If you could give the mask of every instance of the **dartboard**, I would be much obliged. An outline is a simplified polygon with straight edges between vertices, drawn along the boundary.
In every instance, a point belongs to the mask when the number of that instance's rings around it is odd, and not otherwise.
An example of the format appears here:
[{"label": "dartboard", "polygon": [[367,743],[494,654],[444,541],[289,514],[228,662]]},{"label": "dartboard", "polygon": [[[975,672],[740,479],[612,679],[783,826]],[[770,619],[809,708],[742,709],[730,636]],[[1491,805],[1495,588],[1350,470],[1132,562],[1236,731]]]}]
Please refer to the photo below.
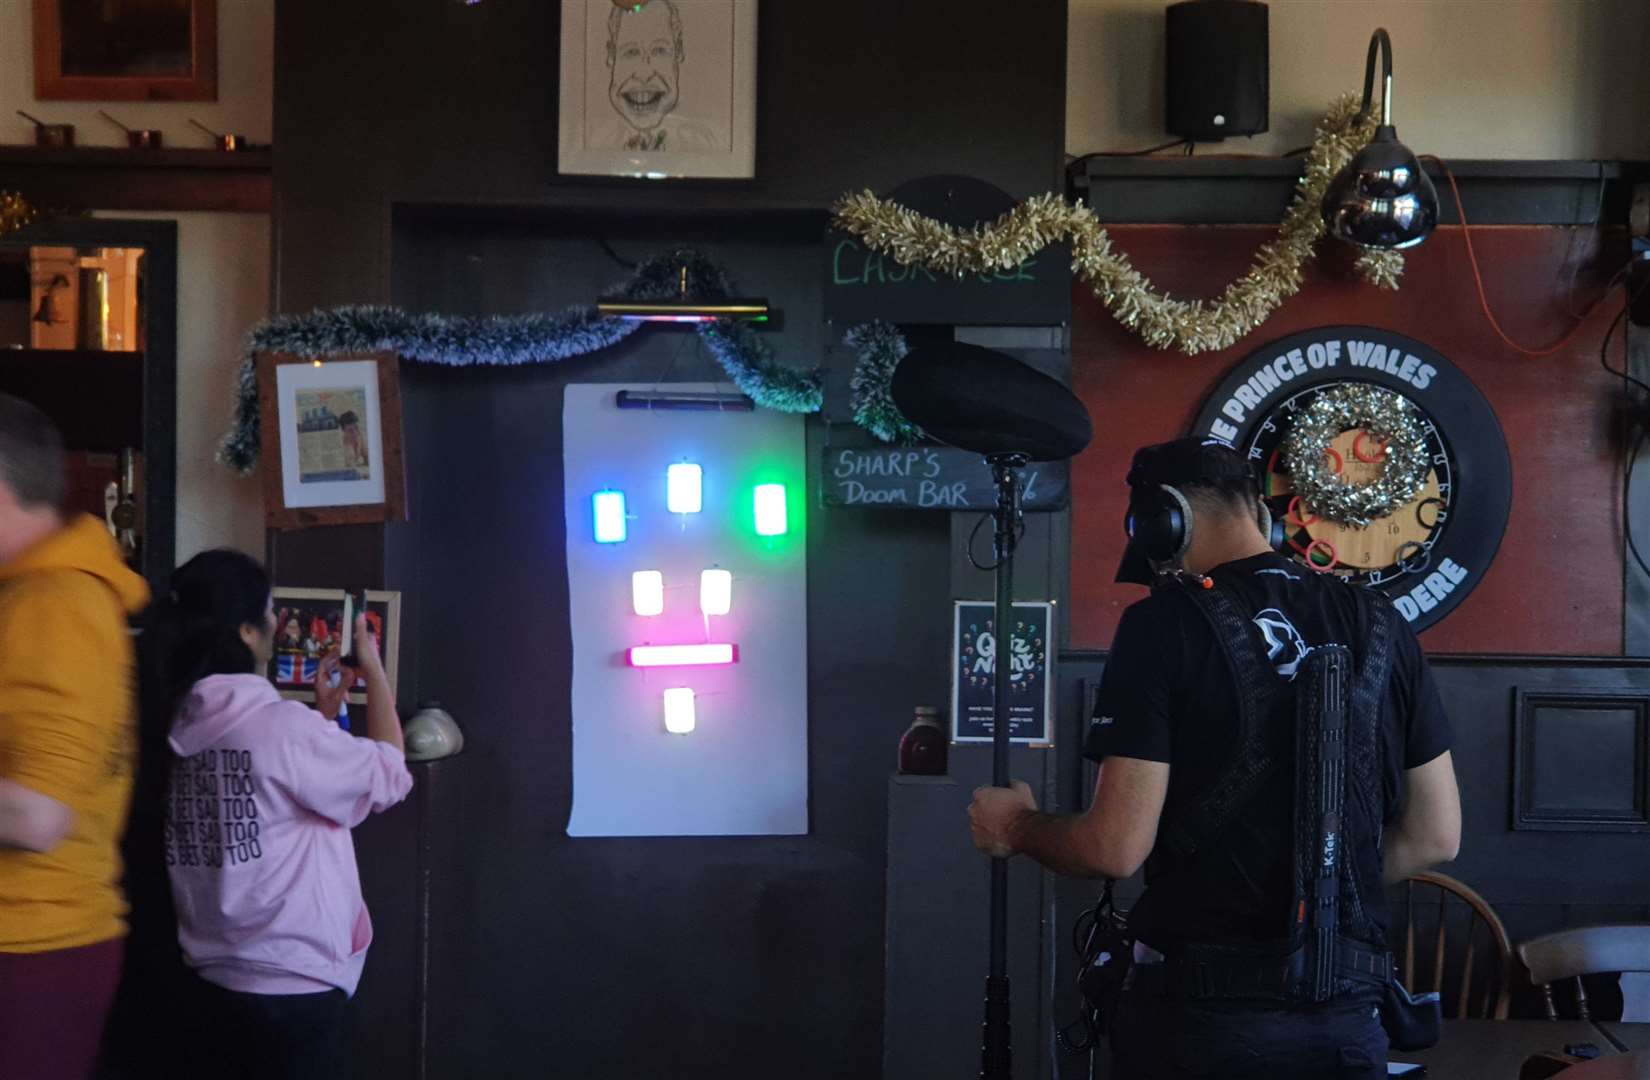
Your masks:
[{"label": "dartboard", "polygon": [[[1334,325],[1292,335],[1250,354],[1230,372],[1201,409],[1193,433],[1221,440],[1247,454],[1256,466],[1269,510],[1285,523],[1289,553],[1304,567],[1384,592],[1417,631],[1433,624],[1453,610],[1485,575],[1505,532],[1511,500],[1511,465],[1503,432],[1486,398],[1455,365],[1419,341],[1375,328]],[[1319,514],[1295,489],[1281,451],[1295,421],[1320,394],[1349,383],[1369,383],[1404,396],[1415,408],[1431,465],[1421,489],[1405,504],[1363,526],[1339,523]],[[1385,468],[1385,444],[1369,432],[1351,428],[1334,437],[1324,451],[1327,467],[1353,486],[1375,481]]]}]

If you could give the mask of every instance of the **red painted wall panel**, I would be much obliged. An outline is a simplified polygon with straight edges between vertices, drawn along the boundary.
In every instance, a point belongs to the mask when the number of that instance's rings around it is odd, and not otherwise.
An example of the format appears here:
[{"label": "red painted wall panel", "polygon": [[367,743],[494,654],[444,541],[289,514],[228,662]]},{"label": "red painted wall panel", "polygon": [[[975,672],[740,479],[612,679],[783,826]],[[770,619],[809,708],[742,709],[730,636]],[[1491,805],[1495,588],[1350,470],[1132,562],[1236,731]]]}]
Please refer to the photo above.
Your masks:
[{"label": "red painted wall panel", "polygon": [[[1094,415],[1096,438],[1073,464],[1072,645],[1081,648],[1107,648],[1122,610],[1144,592],[1112,581],[1124,538],[1121,526],[1127,500],[1123,479],[1133,448],[1182,434],[1220,377],[1243,356],[1273,340],[1319,325],[1362,324],[1385,328],[1431,345],[1463,370],[1489,399],[1506,434],[1513,463],[1514,497],[1507,534],[1487,576],[1456,611],[1421,636],[1432,652],[1618,655],[1622,652],[1622,577],[1620,380],[1603,372],[1598,360],[1600,342],[1619,307],[1619,293],[1592,315],[1569,345],[1551,356],[1530,359],[1503,345],[1481,313],[1461,230],[1451,226],[1410,252],[1401,288],[1391,293],[1365,285],[1353,274],[1347,252],[1329,245],[1301,291],[1249,337],[1227,352],[1191,356],[1148,348],[1115,321],[1085,285],[1076,285],[1072,341],[1075,389]],[[1576,325],[1567,305],[1585,310],[1605,278],[1626,259],[1625,245],[1614,235],[1601,247],[1590,230],[1501,225],[1471,230],[1492,307],[1508,334],[1526,346],[1545,347]],[[1110,233],[1139,269],[1178,297],[1212,296],[1245,269],[1256,246],[1274,233],[1269,227],[1117,226]],[[1623,363],[1620,330],[1612,342],[1612,367]],[[1582,262],[1576,298],[1570,297],[1572,267]]]}]

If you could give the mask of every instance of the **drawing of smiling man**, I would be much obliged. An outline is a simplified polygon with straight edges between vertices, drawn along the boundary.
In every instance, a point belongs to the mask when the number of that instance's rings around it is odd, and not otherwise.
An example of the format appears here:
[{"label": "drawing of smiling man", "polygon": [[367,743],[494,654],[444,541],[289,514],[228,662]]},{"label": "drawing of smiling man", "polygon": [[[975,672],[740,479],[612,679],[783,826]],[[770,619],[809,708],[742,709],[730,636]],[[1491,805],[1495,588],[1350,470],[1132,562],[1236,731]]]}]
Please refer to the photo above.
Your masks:
[{"label": "drawing of smiling man", "polygon": [[708,125],[674,114],[680,101],[682,65],[686,55],[681,14],[675,0],[650,0],[634,6],[614,7],[608,15],[607,63],[610,70],[608,97],[613,108],[623,122],[611,143],[628,150],[655,152],[726,150],[726,145]]}]

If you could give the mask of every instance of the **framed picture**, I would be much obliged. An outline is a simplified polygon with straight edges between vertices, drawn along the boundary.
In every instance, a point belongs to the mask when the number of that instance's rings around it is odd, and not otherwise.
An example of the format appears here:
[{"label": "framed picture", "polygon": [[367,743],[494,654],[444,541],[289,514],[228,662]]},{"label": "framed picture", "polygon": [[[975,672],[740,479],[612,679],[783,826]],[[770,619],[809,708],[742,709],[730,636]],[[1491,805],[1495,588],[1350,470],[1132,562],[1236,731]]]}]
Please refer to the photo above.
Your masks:
[{"label": "framed picture", "polygon": [[560,173],[666,178],[685,177],[748,178],[754,176],[757,0],[648,0],[620,5],[611,0],[562,0],[559,160]]},{"label": "framed picture", "polygon": [[392,352],[320,360],[270,352],[260,356],[258,368],[263,470],[267,526],[275,529],[335,524],[356,524],[406,519],[397,358]]},{"label": "framed picture", "polygon": [[[995,605],[988,601],[955,601],[953,631],[952,741],[958,743],[991,743],[995,725],[995,673],[999,655]],[[1053,686],[1052,657],[1053,606],[1051,602],[1014,602],[1014,626],[1010,634],[1009,726],[1011,742],[1039,747],[1052,746]]]},{"label": "framed picture", "polygon": [[[283,696],[294,700],[314,701],[313,684],[321,658],[341,644],[345,590],[276,587],[272,592],[277,623],[275,653],[267,675]],[[391,686],[397,685],[401,598],[399,591],[370,591],[366,591],[368,624],[379,648]],[[359,680],[347,699],[353,706],[366,703],[365,682]]]},{"label": "framed picture", "polygon": [[35,97],[44,100],[138,101],[210,101],[217,100],[217,0],[34,0]]}]

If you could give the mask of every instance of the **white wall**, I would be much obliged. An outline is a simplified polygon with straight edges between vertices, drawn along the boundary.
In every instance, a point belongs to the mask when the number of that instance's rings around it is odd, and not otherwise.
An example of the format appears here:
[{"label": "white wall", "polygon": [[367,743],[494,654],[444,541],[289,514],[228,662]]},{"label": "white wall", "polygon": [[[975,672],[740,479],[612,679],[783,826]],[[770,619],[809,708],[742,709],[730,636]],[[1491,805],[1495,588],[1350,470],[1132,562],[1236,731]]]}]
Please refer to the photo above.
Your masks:
[{"label": "white wall", "polygon": [[268,142],[272,128],[273,42],[274,0],[218,0],[219,94],[216,102],[151,103],[123,102],[35,101],[33,86],[33,0],[0,0],[0,142],[15,144],[33,141],[33,126],[15,114],[19,108],[51,123],[74,123],[77,146],[123,146],[125,137],[119,129],[97,115],[100,108],[130,127],[161,129],[167,147],[209,147],[211,140],[186,122],[192,117],[214,130],[245,134],[256,142]]},{"label": "white wall", "polygon": [[[1200,148],[1207,153],[1276,154],[1311,142],[1312,125],[1337,93],[1361,91],[1368,36],[1378,25],[1387,28],[1394,42],[1394,117],[1401,139],[1418,152],[1457,158],[1650,158],[1650,4],[1643,0],[1270,0],[1270,132]],[[1163,142],[1164,0],[1069,0],[1067,150],[1072,153],[1142,148]]]},{"label": "white wall", "polygon": [[176,557],[179,564],[200,551],[217,546],[233,546],[262,559],[264,550],[263,503],[258,478],[241,478],[214,460],[217,444],[230,423],[241,343],[247,329],[267,314],[270,276],[270,226],[266,215],[193,212],[105,212],[98,217],[174,220],[179,229],[177,478]]},{"label": "white wall", "polygon": [[[178,366],[178,463],[177,557],[180,562],[204,548],[227,545],[263,555],[262,500],[257,481],[238,477],[212,460],[217,440],[229,423],[240,341],[247,329],[267,315],[270,284],[270,222],[267,214],[141,213],[110,211],[98,216],[175,220],[179,227]],[[33,97],[32,0],[0,0],[0,142],[32,142],[32,128],[13,111],[20,108],[48,121],[75,123],[77,145],[124,145],[121,131],[95,115],[100,107],[130,126],[161,128],[168,146],[205,147],[209,140],[186,123],[189,116],[216,130],[237,132],[267,142],[272,128],[273,35],[274,0],[219,0],[219,101],[192,103],[37,102]]]}]

